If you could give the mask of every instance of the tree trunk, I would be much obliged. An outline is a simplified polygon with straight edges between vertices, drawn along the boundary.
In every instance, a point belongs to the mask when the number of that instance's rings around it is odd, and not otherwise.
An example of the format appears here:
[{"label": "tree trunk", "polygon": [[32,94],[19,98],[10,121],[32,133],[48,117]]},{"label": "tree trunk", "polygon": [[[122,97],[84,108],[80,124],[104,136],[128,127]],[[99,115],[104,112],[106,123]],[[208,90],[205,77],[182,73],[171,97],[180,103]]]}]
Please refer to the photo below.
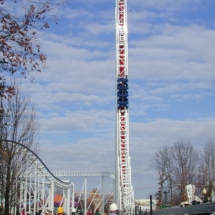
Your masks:
[{"label": "tree trunk", "polygon": [[5,215],[9,215],[10,213],[10,189],[11,185],[10,181],[11,177],[10,178],[11,172],[11,162],[9,159],[7,166],[6,182],[5,195],[5,205],[4,209],[5,211]]}]

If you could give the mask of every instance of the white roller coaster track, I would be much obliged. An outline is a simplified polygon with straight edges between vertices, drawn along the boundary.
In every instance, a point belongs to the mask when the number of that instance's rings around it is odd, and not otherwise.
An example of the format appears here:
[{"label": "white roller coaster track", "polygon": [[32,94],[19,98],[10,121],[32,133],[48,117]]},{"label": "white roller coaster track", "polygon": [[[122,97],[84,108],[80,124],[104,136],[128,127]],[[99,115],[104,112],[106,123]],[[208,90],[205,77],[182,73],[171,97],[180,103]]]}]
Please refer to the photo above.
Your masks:
[{"label": "white roller coaster track", "polygon": [[[57,177],[70,177],[79,176],[85,177],[84,185],[85,189],[83,193],[85,196],[85,211],[87,211],[86,202],[87,197],[87,193],[88,193],[86,189],[87,185],[87,177],[102,177],[102,198],[103,212],[105,202],[104,198],[105,194],[103,189],[104,181],[104,177],[109,177],[115,180],[115,175],[111,173],[107,172],[91,171],[59,171],[51,172],[47,166],[44,163],[34,152],[24,145],[14,141],[6,140],[4,142],[8,144],[15,145],[16,149],[20,153],[26,154],[27,158],[27,168],[20,168],[24,170],[23,171],[18,179],[16,179],[16,187],[18,183],[19,185],[20,195],[18,207],[13,207],[11,213],[13,214],[17,214],[17,208],[21,212],[23,208],[27,209],[35,214],[39,210],[46,211],[44,210],[49,209],[54,214],[54,193],[55,188],[63,189],[63,198],[60,204],[60,206],[64,207],[66,214],[70,214],[71,208],[75,207],[74,206],[74,196],[75,192],[74,185],[70,180],[62,180]],[[4,202],[4,199],[0,197],[0,202]],[[110,195],[114,196],[114,192]]]},{"label": "white roller coaster track", "polygon": [[115,179],[115,175],[111,173],[107,172],[91,171],[53,171],[53,174],[56,176],[68,176],[66,177],[73,176],[71,177],[78,176],[76,177],[83,176],[93,176],[100,177],[104,176],[105,177],[109,177],[113,179]]},{"label": "white roller coaster track", "polygon": [[[19,202],[19,206],[12,209],[11,213],[16,214],[18,208],[20,213],[22,209],[25,209],[29,208],[34,214],[39,210],[45,211],[47,208],[53,212],[54,206],[54,188],[57,187],[63,189],[65,194],[63,197],[62,206],[67,214],[71,213],[69,209],[75,205],[70,206],[70,199],[72,194],[74,200],[74,184],[70,181],[61,180],[54,175],[43,162],[34,152],[24,145],[14,141],[6,140],[4,142],[8,144],[15,145],[17,151],[21,152],[26,154],[27,158],[26,168],[23,168],[24,171],[21,173],[20,177],[16,179],[16,187],[19,183],[19,188],[20,193]],[[5,201],[2,198],[1,201]]]}]

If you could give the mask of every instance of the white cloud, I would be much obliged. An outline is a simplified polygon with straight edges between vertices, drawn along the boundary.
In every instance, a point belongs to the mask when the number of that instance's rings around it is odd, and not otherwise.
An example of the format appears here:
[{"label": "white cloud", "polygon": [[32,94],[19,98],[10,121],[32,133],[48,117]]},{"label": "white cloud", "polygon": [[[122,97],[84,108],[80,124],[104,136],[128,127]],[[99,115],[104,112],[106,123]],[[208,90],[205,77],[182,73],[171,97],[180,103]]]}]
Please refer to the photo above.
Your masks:
[{"label": "white cloud", "polygon": [[[157,151],[164,145],[171,145],[178,140],[187,140],[191,142],[196,149],[201,149],[202,145],[206,143],[210,138],[215,139],[213,128],[215,127],[214,119],[204,118],[205,119],[193,120],[184,120],[186,121],[163,119],[156,119],[151,122],[145,123],[140,123],[130,122],[130,151],[132,170],[133,176],[132,176],[136,199],[150,194],[154,194],[157,188],[156,173],[150,166],[150,160],[152,160],[155,153]],[[46,142],[41,145],[41,156],[51,170],[68,170],[75,171],[80,170],[105,171],[114,172],[114,131],[112,128],[110,131],[106,131],[102,137],[98,137],[98,136],[82,138],[76,141],[68,141],[64,142],[64,138],[60,138],[60,142]],[[78,118],[88,130],[92,125],[91,117],[85,116],[83,121],[79,114]],[[65,122],[63,127],[59,120],[57,130],[67,131],[72,127],[64,128],[68,126]],[[99,128],[101,132],[104,124],[108,124],[108,121],[99,122],[95,117],[95,123]],[[54,124],[53,119],[51,124]],[[83,135],[86,133],[83,130]],[[72,119],[70,118],[68,122]]]},{"label": "white cloud", "polygon": [[130,74],[132,78],[145,79],[158,79],[163,80],[167,79],[190,80],[210,80],[215,78],[215,73],[213,72],[214,62],[213,48],[215,44],[213,39],[215,32],[211,30],[208,30],[198,26],[181,27],[171,26],[167,26],[163,25],[164,29],[162,33],[158,35],[150,37],[146,39],[131,41],[132,48],[129,49]]},{"label": "white cloud", "polygon": [[[114,113],[105,111],[90,110],[84,111],[69,112],[69,110],[62,116],[58,116],[50,118],[51,117],[45,117],[40,119],[42,132],[49,131],[59,131],[70,132],[76,130],[82,130],[96,132],[106,128],[113,127],[114,123],[113,119],[114,117]],[[99,128],[98,130],[96,129]]]},{"label": "white cloud", "polygon": [[[136,0],[129,2],[128,12],[129,16],[129,54],[130,148],[134,190],[136,198],[142,198],[154,193],[157,188],[157,175],[149,166],[149,162],[155,152],[165,144],[170,145],[181,139],[188,140],[198,148],[210,138],[214,139],[214,108],[209,108],[208,104],[214,105],[214,82],[215,76],[214,41],[215,31],[204,25],[196,25],[190,17],[186,16],[187,23],[179,22],[174,12],[178,13],[190,4],[189,10],[197,11],[200,0],[187,1],[157,0],[144,1]],[[58,11],[62,19],[59,25],[45,34],[41,34],[41,40],[42,50],[48,55],[47,68],[40,74],[32,74],[35,79],[33,84],[23,80],[23,88],[32,92],[32,98],[37,107],[41,126],[41,157],[51,170],[97,170],[113,172],[115,160],[115,123],[116,92],[114,22],[114,2],[106,1],[80,1],[63,11]],[[199,110],[194,106],[187,110],[188,102],[198,102]],[[110,11],[110,7],[113,2],[113,12]],[[98,10],[100,6],[105,4],[109,7],[102,7]],[[79,3],[83,6],[78,9]],[[177,105],[183,106],[180,110]],[[204,24],[203,18],[199,17]]]},{"label": "white cloud", "polygon": [[[190,1],[182,0],[178,1],[164,0],[144,0],[146,1],[138,0],[134,0],[131,5],[128,0],[128,3],[130,7],[135,6],[140,8],[143,9],[143,8],[160,10],[165,11],[171,11],[173,12],[183,10],[195,10],[199,7],[202,7],[202,1],[200,0],[194,0]],[[204,2],[204,4],[210,5],[212,1],[206,1],[208,2]]]}]

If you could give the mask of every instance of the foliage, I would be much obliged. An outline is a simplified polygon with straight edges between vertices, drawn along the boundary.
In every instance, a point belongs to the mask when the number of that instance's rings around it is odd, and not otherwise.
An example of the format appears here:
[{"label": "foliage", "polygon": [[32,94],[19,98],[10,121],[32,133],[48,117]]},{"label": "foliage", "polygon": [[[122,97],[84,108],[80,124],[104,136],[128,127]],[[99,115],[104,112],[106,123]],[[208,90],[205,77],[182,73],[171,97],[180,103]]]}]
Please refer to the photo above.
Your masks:
[{"label": "foliage", "polygon": [[[52,9],[56,6],[56,2],[47,0],[41,1],[32,1],[28,0],[18,1],[8,1],[0,0],[1,7],[0,8],[0,77],[0,96],[6,97],[6,96],[14,93],[14,89],[7,85],[7,77],[16,73],[18,75],[22,77],[26,77],[31,71],[41,72],[45,66],[46,60],[46,55],[40,52],[40,45],[38,41],[38,32],[49,28],[49,23],[52,21],[56,21],[56,17],[51,14]],[[15,8],[20,9],[16,11]],[[63,3],[63,0],[60,2]],[[33,81],[33,78],[30,79]]]}]

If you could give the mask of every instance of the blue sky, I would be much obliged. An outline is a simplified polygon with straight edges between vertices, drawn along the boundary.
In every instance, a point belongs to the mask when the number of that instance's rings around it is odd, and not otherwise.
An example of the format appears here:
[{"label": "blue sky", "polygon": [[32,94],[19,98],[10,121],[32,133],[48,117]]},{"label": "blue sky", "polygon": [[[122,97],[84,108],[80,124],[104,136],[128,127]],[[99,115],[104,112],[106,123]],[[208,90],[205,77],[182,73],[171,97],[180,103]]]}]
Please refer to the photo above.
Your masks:
[{"label": "blue sky", "polygon": [[[130,153],[132,169],[132,183],[134,187],[135,198],[146,198],[157,191],[157,174],[149,165],[153,156],[164,144],[170,145],[179,140],[188,140],[198,149],[210,139],[215,139],[215,38],[215,0],[128,0],[129,76],[130,149]],[[47,54],[47,68],[40,74],[31,74],[36,79],[32,84],[28,79],[23,81],[23,88],[30,92],[37,109],[40,127],[41,158],[51,170],[90,170],[110,172],[114,172],[114,162],[116,110],[115,55],[115,20],[114,16],[115,0],[72,0],[70,5],[54,10],[59,18],[59,25],[52,24],[49,30],[40,34],[40,40],[43,52]]]}]

